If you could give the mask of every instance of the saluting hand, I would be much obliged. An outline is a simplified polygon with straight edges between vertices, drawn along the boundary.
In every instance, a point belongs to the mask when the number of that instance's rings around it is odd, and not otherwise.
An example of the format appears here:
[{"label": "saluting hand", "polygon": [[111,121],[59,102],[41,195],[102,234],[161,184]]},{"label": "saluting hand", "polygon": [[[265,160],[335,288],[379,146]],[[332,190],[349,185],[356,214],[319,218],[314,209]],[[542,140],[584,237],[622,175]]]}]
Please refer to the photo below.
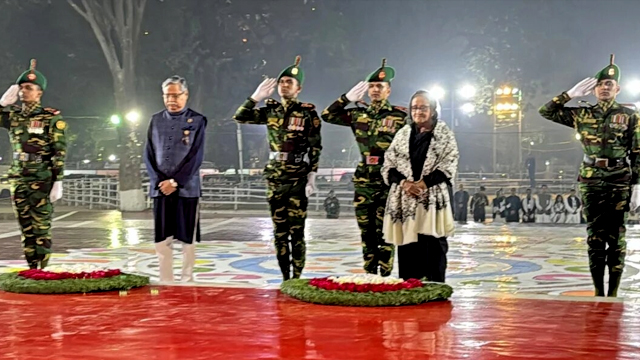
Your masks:
[{"label": "saluting hand", "polygon": [[15,104],[18,100],[18,96],[20,88],[19,85],[13,84],[15,85],[10,86],[6,92],[4,93],[0,99],[0,106],[4,107],[10,105]]},{"label": "saluting hand", "polygon": [[581,81],[572,88],[566,92],[569,97],[573,99],[573,98],[582,97],[589,95],[594,89],[598,81],[598,80],[592,77],[588,77]]},{"label": "saluting hand", "polygon": [[366,92],[367,92],[369,86],[368,82],[362,81],[357,84],[348,92],[347,91],[346,98],[351,102],[355,102],[361,100]]},{"label": "saluting hand", "polygon": [[277,84],[277,79],[271,78],[267,78],[258,86],[256,90],[250,98],[258,103],[267,98],[273,93]]}]

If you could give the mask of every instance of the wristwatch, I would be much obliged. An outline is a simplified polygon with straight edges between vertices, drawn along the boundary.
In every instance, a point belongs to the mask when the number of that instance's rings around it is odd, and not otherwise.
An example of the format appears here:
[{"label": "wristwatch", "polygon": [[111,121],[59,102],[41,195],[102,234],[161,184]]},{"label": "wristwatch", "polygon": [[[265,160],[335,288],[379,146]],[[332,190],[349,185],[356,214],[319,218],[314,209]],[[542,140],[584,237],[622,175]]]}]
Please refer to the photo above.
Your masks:
[{"label": "wristwatch", "polygon": [[176,183],[174,179],[169,179],[170,184],[172,187],[177,188],[178,186],[177,181]]}]

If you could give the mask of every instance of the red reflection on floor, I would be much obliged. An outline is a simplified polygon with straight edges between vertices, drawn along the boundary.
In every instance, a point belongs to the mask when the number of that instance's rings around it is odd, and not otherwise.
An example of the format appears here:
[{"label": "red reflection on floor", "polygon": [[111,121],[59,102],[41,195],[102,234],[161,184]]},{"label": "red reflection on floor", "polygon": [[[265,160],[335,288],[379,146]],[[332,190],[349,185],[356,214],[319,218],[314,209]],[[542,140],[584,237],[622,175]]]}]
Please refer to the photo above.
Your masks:
[{"label": "red reflection on floor", "polygon": [[640,359],[640,312],[636,303],[604,303],[514,299],[464,298],[418,306],[390,308],[354,308],[311,305],[291,299],[275,290],[186,287],[165,287],[155,296],[149,288],[133,291],[124,297],[117,293],[51,296],[9,294],[0,292],[0,359],[38,360],[49,359],[369,359],[618,359]]}]

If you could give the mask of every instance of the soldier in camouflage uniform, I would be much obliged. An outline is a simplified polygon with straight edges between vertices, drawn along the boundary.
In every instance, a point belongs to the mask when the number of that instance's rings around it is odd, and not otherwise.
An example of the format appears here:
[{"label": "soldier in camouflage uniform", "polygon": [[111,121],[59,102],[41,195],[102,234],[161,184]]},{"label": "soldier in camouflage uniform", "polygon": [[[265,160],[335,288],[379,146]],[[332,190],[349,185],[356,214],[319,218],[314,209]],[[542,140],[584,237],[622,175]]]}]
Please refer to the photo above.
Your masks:
[{"label": "soldier in camouflage uniform", "polygon": [[[638,113],[616,102],[616,96],[619,92],[620,69],[613,63],[612,54],[610,64],[592,78],[587,78],[541,107],[539,111],[542,116],[554,122],[575,128],[581,138],[584,155],[578,180],[584,206],[584,211],[587,221],[587,238],[589,263],[596,296],[604,296],[604,279],[605,265],[609,270],[609,284],[607,296],[616,297],[623,270],[626,251],[625,230],[625,222],[629,209],[630,187],[638,182],[639,165],[636,158],[640,150],[640,131],[638,127]],[[599,102],[594,106],[576,108],[563,106],[571,99],[586,96],[593,91]]]},{"label": "soldier in camouflage uniform", "polygon": [[[299,67],[300,59],[298,55],[294,64],[284,69],[276,79],[267,79],[262,82],[252,96],[245,101],[235,113],[234,118],[237,122],[245,124],[258,124],[267,126],[267,135],[270,148],[270,158],[264,172],[267,182],[267,196],[274,228],[274,242],[278,261],[284,280],[291,278],[291,266],[293,270],[293,278],[299,278],[305,265],[306,249],[304,234],[308,198],[315,190],[315,181],[321,150],[321,123],[313,104],[300,102],[297,97],[301,90],[304,80],[304,71]],[[277,85],[282,102],[269,98]],[[257,103],[266,99],[266,107],[256,108]]]},{"label": "soldier in camouflage uniform", "polygon": [[[62,181],[66,148],[65,134],[66,124],[57,110],[50,108],[43,108],[39,102],[48,80],[35,68],[35,60],[31,60],[30,69],[21,74],[15,85],[11,86],[0,99],[0,104],[4,109],[1,114],[0,122],[2,127],[8,130],[13,151],[13,162],[9,171],[14,209],[21,229],[24,254],[29,267],[33,269],[46,267],[51,253],[51,222],[53,210],[52,203],[62,197]],[[13,105],[20,96],[21,107]]]},{"label": "soldier in camouflage uniform", "polygon": [[[392,272],[395,246],[384,242],[382,230],[384,214],[389,188],[384,184],[381,172],[385,151],[389,146],[396,132],[404,126],[407,113],[406,109],[391,105],[387,99],[391,91],[390,83],[394,77],[395,70],[387,66],[384,58],[381,67],[369,75],[365,81],[359,83],[322,112],[322,119],[331,124],[350,127],[355,136],[362,158],[354,174],[355,198],[354,203],[358,225],[361,231],[364,262],[364,270],[368,273],[377,274],[379,269],[380,275],[387,276]],[[360,101],[367,91],[372,102],[369,106]],[[352,102],[356,102],[356,107],[346,108]]]}]

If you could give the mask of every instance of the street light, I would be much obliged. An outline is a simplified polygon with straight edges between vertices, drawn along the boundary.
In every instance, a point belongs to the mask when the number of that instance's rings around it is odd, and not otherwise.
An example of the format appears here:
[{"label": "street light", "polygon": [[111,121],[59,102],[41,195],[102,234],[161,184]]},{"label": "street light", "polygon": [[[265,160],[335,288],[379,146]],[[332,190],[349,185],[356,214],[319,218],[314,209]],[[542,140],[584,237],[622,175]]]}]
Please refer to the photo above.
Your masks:
[{"label": "street light", "polygon": [[116,155],[113,154],[109,156],[108,159],[109,161],[114,162],[115,162],[116,158]]},{"label": "street light", "polygon": [[474,86],[470,85],[464,85],[459,91],[460,96],[466,99],[468,99],[473,98],[476,94],[476,89]]},{"label": "street light", "polygon": [[624,87],[634,96],[640,94],[640,80],[636,79],[632,80]]},{"label": "street light", "polygon": [[126,120],[132,122],[132,123],[136,123],[139,121],[140,117],[140,113],[134,110],[132,110],[125,115]]},{"label": "street light", "polygon": [[90,160],[88,159],[86,159],[84,160],[83,161],[84,164],[89,164],[90,162]]},{"label": "street light", "polygon": [[581,135],[580,133],[576,133],[575,135],[575,139],[579,141],[580,139],[581,141]]},{"label": "street light", "polygon": [[442,87],[435,85],[429,92],[434,98],[436,100],[441,100],[443,97],[444,99],[445,91]]},{"label": "street light", "polygon": [[110,117],[110,122],[114,125],[119,125],[121,123],[121,119],[119,115],[115,114]]},{"label": "street light", "polygon": [[469,114],[475,111],[475,105],[472,103],[466,103],[461,106],[462,113]]}]

